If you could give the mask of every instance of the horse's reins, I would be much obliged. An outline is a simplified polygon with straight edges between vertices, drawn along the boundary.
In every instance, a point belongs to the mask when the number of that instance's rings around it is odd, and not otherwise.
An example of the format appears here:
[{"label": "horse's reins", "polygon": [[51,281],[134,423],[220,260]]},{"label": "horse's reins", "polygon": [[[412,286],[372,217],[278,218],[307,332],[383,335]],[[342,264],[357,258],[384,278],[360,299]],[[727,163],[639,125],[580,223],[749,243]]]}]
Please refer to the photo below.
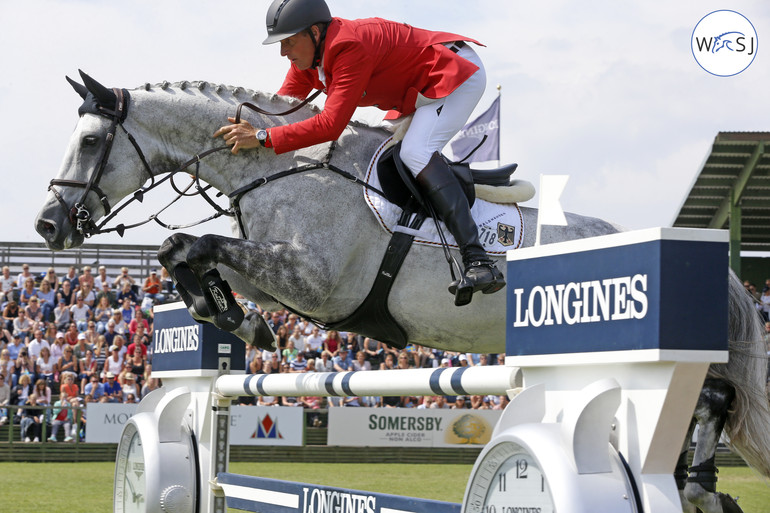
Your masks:
[{"label": "horse's reins", "polygon": [[[127,114],[128,91],[123,89],[112,89],[116,97],[116,105],[112,111],[99,105],[100,114],[111,119],[111,124],[106,137],[106,142],[94,173],[92,173],[88,181],[52,179],[48,188],[67,212],[69,221],[77,231],[87,238],[93,235],[115,231],[122,237],[126,229],[138,227],[152,221],[170,230],[182,229],[201,224],[226,214],[237,219],[241,236],[245,238],[246,234],[240,210],[240,200],[247,193],[280,178],[317,169],[328,169],[359,185],[367,188],[385,197],[383,192],[355,176],[331,164],[332,153],[336,148],[336,141],[331,142],[328,153],[323,161],[296,167],[261,178],[230,193],[231,208],[223,209],[204,192],[212,185],[201,186],[199,175],[200,160],[219,151],[230,149],[227,145],[209,149],[191,158],[159,180],[155,181],[155,174],[136,140],[126,129],[123,124]],[[98,185],[106,167],[118,125],[124,131],[140,159],[151,181],[150,185],[137,189],[133,195],[113,210],[106,196]],[[170,181],[172,187],[177,193],[177,197],[145,220],[129,225],[120,224],[112,228],[103,228],[111,220],[122,210],[134,201],[142,202],[145,193],[162,184],[166,179]],[[199,221],[183,225],[171,225],[163,223],[158,216],[182,197],[200,195],[216,210],[215,214]],[[319,90],[292,108],[281,113],[270,113],[253,104],[245,102],[238,105],[236,113],[235,124],[240,123],[241,111],[244,106],[261,114],[272,116],[283,116],[295,112],[317,97],[323,91]],[[92,191],[96,193],[105,211],[105,219],[99,224],[94,223],[92,216],[85,204],[88,194]],[[55,186],[83,188],[84,192],[71,209]],[[174,183],[173,176],[194,164],[196,165],[193,179],[187,187],[180,191]],[[194,183],[198,192],[191,194],[186,193]]]},{"label": "horse's reins", "polygon": [[[231,192],[228,196],[231,202],[233,212],[238,222],[240,232],[242,237],[247,237],[241,214],[240,203],[241,198],[247,193],[271,182],[292,175],[318,169],[328,169],[353,182],[377,193],[384,198],[385,194],[380,190],[348,172],[330,163],[333,153],[336,148],[336,141],[331,141],[327,155],[323,160],[285,170],[256,180]],[[318,90],[300,104],[285,112],[277,114],[268,112],[253,104],[246,102],[239,104],[236,111],[235,124],[240,123],[241,110],[244,106],[263,115],[274,116],[280,116],[292,113],[317,97],[322,91]]]}]

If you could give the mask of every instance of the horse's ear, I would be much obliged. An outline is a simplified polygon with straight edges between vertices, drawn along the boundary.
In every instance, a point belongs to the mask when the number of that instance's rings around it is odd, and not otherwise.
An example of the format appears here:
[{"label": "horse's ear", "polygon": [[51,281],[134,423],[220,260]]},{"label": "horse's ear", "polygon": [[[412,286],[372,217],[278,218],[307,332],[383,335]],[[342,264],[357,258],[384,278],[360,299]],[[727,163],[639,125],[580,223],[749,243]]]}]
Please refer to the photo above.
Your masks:
[{"label": "horse's ear", "polygon": [[65,76],[66,79],[76,92],[80,95],[83,100],[87,97],[88,92],[87,88],[83,85],[74,81],[67,76]]},{"label": "horse's ear", "polygon": [[92,93],[97,101],[98,104],[104,107],[113,108],[117,100],[115,93],[111,90],[102,85],[81,70],[79,70],[80,75],[88,91]]}]

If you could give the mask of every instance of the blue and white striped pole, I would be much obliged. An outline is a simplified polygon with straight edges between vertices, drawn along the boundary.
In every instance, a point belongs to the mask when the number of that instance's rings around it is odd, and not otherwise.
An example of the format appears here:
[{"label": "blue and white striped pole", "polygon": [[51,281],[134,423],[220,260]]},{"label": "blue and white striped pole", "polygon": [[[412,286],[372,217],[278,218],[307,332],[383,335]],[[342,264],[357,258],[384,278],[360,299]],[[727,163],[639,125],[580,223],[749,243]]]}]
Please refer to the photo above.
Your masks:
[{"label": "blue and white striped pole", "polygon": [[252,396],[390,396],[465,395],[502,395],[508,390],[521,386],[519,368],[501,365],[428,369],[400,369],[396,370],[298,373],[241,375],[226,375],[218,377],[214,392],[225,397]]}]

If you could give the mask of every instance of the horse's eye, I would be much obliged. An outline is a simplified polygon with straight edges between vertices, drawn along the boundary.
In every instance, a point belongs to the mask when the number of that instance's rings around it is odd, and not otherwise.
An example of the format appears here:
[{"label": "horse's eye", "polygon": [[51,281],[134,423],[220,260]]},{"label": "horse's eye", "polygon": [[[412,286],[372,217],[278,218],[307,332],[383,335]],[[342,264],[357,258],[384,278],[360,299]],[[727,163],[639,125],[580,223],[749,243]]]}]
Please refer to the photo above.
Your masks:
[{"label": "horse's eye", "polygon": [[83,139],[83,145],[87,146],[91,146],[96,145],[98,141],[98,137],[94,136],[85,136]]}]

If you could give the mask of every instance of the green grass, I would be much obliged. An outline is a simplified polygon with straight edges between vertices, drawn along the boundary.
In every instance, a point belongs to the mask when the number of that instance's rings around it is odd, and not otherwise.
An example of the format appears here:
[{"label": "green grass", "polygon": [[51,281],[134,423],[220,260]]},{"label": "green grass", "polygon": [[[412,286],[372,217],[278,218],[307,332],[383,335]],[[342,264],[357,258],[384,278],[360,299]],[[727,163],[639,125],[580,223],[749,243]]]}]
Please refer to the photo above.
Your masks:
[{"label": "green grass", "polygon": [[[98,513],[112,511],[112,485],[114,470],[114,463],[0,463],[0,513]],[[230,472],[296,481],[456,502],[461,502],[471,467],[467,465],[344,464],[241,463],[230,464]],[[741,498],[739,502],[745,513],[767,513],[770,509],[770,487],[748,468],[727,467],[720,469],[719,490]]]}]

